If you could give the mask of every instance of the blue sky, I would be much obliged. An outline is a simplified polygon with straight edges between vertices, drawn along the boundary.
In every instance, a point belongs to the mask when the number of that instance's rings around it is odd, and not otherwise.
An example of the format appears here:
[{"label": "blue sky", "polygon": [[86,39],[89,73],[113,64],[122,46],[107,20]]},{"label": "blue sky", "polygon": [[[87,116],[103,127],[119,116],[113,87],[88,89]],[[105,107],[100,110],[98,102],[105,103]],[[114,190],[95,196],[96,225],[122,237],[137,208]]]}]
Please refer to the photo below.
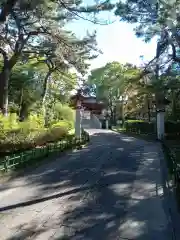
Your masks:
[{"label": "blue sky", "polygon": [[146,61],[150,60],[154,57],[155,53],[156,43],[154,39],[151,43],[145,43],[140,39],[136,37],[133,31],[133,25],[118,21],[120,20],[114,17],[112,13],[103,13],[98,17],[104,22],[106,19],[112,23],[103,26],[94,24],[87,21],[81,20],[76,21],[68,25],[68,29],[72,30],[78,37],[82,37],[86,35],[87,29],[90,33],[95,30],[97,31],[97,39],[98,47],[102,50],[103,54],[99,55],[97,59],[92,60],[90,69],[96,68],[100,67],[104,65],[108,62],[117,61],[121,63],[125,63],[127,62],[139,65],[143,62],[142,61],[139,56],[144,55],[144,60]]}]

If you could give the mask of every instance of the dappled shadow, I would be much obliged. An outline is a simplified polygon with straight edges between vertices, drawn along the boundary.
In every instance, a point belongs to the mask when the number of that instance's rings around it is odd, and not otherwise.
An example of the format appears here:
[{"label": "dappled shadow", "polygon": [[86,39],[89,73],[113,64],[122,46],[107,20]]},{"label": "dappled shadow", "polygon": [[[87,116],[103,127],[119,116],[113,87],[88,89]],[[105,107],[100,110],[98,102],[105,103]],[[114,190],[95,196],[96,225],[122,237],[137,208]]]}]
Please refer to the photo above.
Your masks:
[{"label": "dappled shadow", "polygon": [[[82,150],[70,153],[62,159],[57,160],[46,166],[41,166],[33,172],[28,174],[25,178],[24,192],[27,196],[22,196],[18,202],[5,203],[0,205],[1,213],[12,212],[15,222],[18,218],[24,218],[34,211],[36,214],[30,217],[28,222],[22,227],[17,221],[13,238],[5,238],[9,240],[18,239],[28,239],[25,235],[25,230],[34,228],[34,232],[31,235],[35,240],[38,235],[43,239],[71,239],[75,240],[86,239],[136,239],[140,240],[157,239],[169,239],[166,224],[162,215],[160,202],[161,188],[160,178],[156,179],[159,171],[156,148],[150,147],[150,143],[127,136],[116,134],[110,131],[100,131],[98,134],[94,129],[89,145]],[[24,189],[19,188],[19,193]],[[21,216],[17,215],[20,211]]]}]

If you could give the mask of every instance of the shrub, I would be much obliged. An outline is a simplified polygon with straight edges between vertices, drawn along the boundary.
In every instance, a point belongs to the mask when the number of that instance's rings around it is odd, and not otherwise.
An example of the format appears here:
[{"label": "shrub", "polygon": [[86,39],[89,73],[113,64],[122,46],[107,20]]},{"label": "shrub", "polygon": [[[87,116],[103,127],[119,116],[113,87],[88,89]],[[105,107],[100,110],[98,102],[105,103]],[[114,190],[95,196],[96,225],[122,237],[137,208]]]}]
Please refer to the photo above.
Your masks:
[{"label": "shrub", "polygon": [[1,138],[0,141],[0,152],[14,152],[20,150],[24,150],[29,148],[33,148],[36,145],[35,140],[35,136],[36,136],[40,133],[37,131],[32,131],[29,133],[28,134],[24,132],[20,131],[15,131],[17,132],[7,132],[4,139]]},{"label": "shrub", "polygon": [[170,121],[166,121],[165,124],[165,131],[167,134],[172,133],[172,134],[179,133],[180,133],[180,122]]},{"label": "shrub", "polygon": [[30,131],[36,129],[42,129],[44,126],[44,119],[43,115],[42,115],[33,114],[29,115],[28,119],[24,121],[19,123],[19,127],[21,130],[22,131]]},{"label": "shrub", "polygon": [[10,114],[6,117],[1,114],[0,117],[0,152],[11,152],[22,151],[26,149],[33,148],[38,145],[42,145],[51,142],[57,141],[67,136],[69,129],[72,129],[72,123],[67,121],[60,121],[58,122],[48,129],[43,128],[44,122],[43,115],[31,114],[25,122],[18,122],[16,114]]},{"label": "shrub", "polygon": [[36,145],[43,145],[49,142],[54,142],[60,140],[61,140],[66,137],[67,137],[68,133],[68,129],[63,127],[57,126],[59,127],[53,127],[38,135],[35,140]]},{"label": "shrub", "polygon": [[54,107],[54,115],[55,119],[59,121],[60,120],[74,121],[74,115],[75,117],[74,110],[72,109],[67,105],[63,105],[60,103],[56,103]]},{"label": "shrub", "polygon": [[154,133],[155,131],[155,123],[151,122],[147,122],[143,120],[127,120],[124,125],[125,129],[130,132],[139,133],[145,133],[143,134],[150,133]]},{"label": "shrub", "polygon": [[54,128],[59,127],[63,127],[69,130],[70,130],[74,127],[74,123],[73,122],[61,120],[62,121],[58,121],[58,122],[53,124],[52,127]]},{"label": "shrub", "polygon": [[6,131],[14,129],[17,129],[18,127],[17,115],[14,113],[12,113],[7,116],[2,115],[4,114],[0,114],[0,131]]}]

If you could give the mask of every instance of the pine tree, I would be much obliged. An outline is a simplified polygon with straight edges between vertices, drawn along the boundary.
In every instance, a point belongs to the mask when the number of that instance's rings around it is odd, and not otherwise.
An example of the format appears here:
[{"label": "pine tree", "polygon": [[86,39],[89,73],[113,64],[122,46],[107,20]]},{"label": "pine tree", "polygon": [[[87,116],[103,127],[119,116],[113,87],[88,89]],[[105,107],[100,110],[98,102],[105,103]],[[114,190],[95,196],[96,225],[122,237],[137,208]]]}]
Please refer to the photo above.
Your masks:
[{"label": "pine tree", "polygon": [[[58,61],[60,61],[58,64],[62,65],[62,58],[68,59],[69,64],[73,65],[80,72],[87,67],[83,59],[90,59],[90,49],[95,50],[93,36],[89,36],[82,40],[75,39],[73,35],[62,29],[66,23],[77,17],[82,17],[78,14],[85,13],[97,13],[101,11],[110,9],[114,6],[107,2],[100,4],[96,4],[93,6],[83,7],[80,0],[64,2],[57,0],[33,0],[31,1],[27,0],[7,1],[9,0],[1,2],[1,10],[2,23],[0,26],[0,52],[3,59],[3,66],[0,75],[0,108],[5,115],[7,113],[8,97],[9,76],[13,68],[17,63],[19,61],[26,59],[39,52],[40,56],[44,55],[48,56],[48,60],[52,52],[52,45],[41,48],[42,42],[47,41],[55,45],[57,55],[56,59],[56,66]],[[60,55],[63,57],[58,60],[57,59]]]}]

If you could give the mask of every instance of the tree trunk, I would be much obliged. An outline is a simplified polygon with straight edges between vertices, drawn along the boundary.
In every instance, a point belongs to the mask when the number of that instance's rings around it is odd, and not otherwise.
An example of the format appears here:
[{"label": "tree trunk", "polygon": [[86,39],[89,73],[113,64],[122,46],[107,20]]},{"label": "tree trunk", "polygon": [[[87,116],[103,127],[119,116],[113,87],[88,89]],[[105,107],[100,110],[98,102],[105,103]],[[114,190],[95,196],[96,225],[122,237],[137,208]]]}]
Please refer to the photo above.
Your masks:
[{"label": "tree trunk", "polygon": [[8,1],[4,1],[6,2],[2,4],[1,8],[0,17],[0,21],[1,23],[5,22],[7,17],[17,2],[17,0],[6,0]]},{"label": "tree trunk", "polygon": [[52,73],[53,72],[49,70],[47,74],[46,75],[45,79],[44,80],[43,88],[42,99],[42,106],[44,118],[45,124],[46,127],[48,123],[48,119],[46,109],[46,105],[45,103],[48,91],[48,87],[49,79]]},{"label": "tree trunk", "polygon": [[9,83],[10,69],[6,66],[5,65],[1,73],[0,74],[0,108],[3,114],[6,115],[8,114],[8,87]]},{"label": "tree trunk", "polygon": [[22,101],[19,114],[19,120],[22,121],[23,121],[28,118],[28,107],[25,103],[25,102]]},{"label": "tree trunk", "polygon": [[12,69],[15,65],[17,62],[19,55],[20,57],[20,52],[17,53],[17,52],[13,54],[9,61],[8,58],[7,53],[3,51],[4,65],[2,70],[0,74],[0,108],[3,114],[6,115],[8,114],[8,96],[9,80],[10,74]]},{"label": "tree trunk", "polygon": [[46,98],[48,90],[48,88],[49,78],[52,73],[52,71],[48,71],[48,73],[47,73],[45,78],[44,81],[43,86],[42,101],[42,105],[44,105]]}]

